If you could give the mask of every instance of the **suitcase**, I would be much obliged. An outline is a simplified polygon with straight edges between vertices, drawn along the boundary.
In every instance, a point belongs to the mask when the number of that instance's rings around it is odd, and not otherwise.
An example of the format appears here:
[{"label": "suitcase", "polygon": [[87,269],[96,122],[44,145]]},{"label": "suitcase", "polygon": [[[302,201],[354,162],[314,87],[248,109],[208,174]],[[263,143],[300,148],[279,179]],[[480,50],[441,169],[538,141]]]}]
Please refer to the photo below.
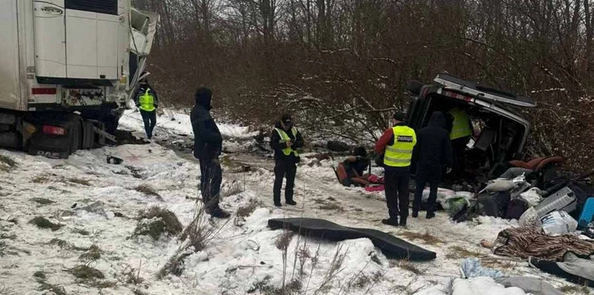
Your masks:
[{"label": "suitcase", "polygon": [[586,201],[583,208],[579,218],[578,223],[579,227],[584,228],[588,227],[588,224],[593,221],[594,213],[594,196],[590,196]]},{"label": "suitcase", "polygon": [[576,210],[578,204],[578,200],[574,192],[568,187],[564,187],[543,200],[539,205],[535,206],[535,209],[539,218],[551,212],[561,210],[570,213]]}]

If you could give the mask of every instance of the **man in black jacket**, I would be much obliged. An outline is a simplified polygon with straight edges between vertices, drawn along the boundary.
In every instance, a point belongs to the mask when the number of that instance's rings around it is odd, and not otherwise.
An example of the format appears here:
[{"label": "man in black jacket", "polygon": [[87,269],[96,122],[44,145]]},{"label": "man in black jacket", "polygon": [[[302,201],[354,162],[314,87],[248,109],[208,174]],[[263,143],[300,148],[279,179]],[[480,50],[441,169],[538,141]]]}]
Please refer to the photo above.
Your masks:
[{"label": "man in black jacket", "polygon": [[222,149],[222,136],[216,124],[209,111],[212,109],[211,103],[212,95],[212,91],[207,88],[201,88],[196,91],[195,97],[196,103],[191,112],[191,119],[194,135],[194,157],[199,160],[201,173],[201,180],[200,187],[203,200],[207,213],[216,218],[228,218],[230,214],[222,210],[219,206],[219,200],[220,188],[222,180],[222,173],[219,159]]},{"label": "man in black jacket", "polygon": [[448,132],[446,129],[446,120],[445,115],[441,112],[434,112],[431,117],[428,126],[420,130],[417,134],[417,143],[413,157],[417,164],[416,177],[416,190],[414,199],[412,216],[416,218],[419,210],[423,192],[427,182],[429,182],[430,188],[430,193],[428,201],[427,218],[429,219],[435,217],[437,192],[439,183],[441,179],[442,170],[445,166],[447,172],[451,171],[453,164],[453,158],[452,147]]},{"label": "man in black jacket", "polygon": [[270,144],[274,151],[275,165],[274,169],[275,177],[273,192],[274,205],[278,207],[282,207],[281,200],[281,189],[284,177],[286,176],[285,200],[287,205],[297,205],[293,199],[295,178],[297,166],[296,165],[300,160],[299,155],[296,149],[303,147],[303,139],[299,131],[293,125],[292,119],[290,115],[284,114],[279,122],[276,123],[275,128],[272,132]]}]

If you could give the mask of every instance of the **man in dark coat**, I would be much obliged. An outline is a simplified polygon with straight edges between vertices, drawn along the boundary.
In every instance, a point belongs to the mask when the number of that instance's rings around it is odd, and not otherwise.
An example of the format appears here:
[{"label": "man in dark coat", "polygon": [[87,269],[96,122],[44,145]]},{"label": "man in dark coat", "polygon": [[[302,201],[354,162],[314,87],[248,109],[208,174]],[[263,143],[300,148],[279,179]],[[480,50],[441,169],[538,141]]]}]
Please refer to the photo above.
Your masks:
[{"label": "man in dark coat", "polygon": [[285,199],[287,205],[297,205],[293,199],[294,189],[294,185],[296,174],[297,164],[300,160],[299,154],[296,150],[304,145],[303,139],[301,134],[293,125],[292,118],[289,114],[284,114],[279,122],[276,123],[275,127],[270,136],[271,139],[270,143],[271,147],[274,151],[275,166],[274,170],[275,176],[273,191],[273,197],[274,205],[278,207],[282,207],[281,200],[281,189],[283,180],[286,176]]},{"label": "man in dark coat", "polygon": [[219,206],[219,202],[220,188],[222,180],[222,173],[219,159],[222,149],[222,136],[215,122],[210,113],[212,95],[212,91],[207,88],[199,88],[195,95],[195,105],[191,112],[191,121],[194,134],[194,157],[199,160],[201,173],[201,180],[200,187],[203,200],[207,213],[216,218],[228,218],[230,214],[222,210]]},{"label": "man in dark coat", "polygon": [[417,164],[416,177],[416,190],[414,199],[412,216],[416,218],[420,207],[423,191],[427,182],[430,184],[430,193],[428,201],[427,218],[429,219],[435,217],[437,192],[443,168],[445,167],[447,172],[451,171],[453,164],[453,158],[452,147],[448,132],[446,129],[446,120],[445,115],[441,112],[434,112],[431,117],[428,126],[420,130],[417,134],[417,143],[413,157]]}]

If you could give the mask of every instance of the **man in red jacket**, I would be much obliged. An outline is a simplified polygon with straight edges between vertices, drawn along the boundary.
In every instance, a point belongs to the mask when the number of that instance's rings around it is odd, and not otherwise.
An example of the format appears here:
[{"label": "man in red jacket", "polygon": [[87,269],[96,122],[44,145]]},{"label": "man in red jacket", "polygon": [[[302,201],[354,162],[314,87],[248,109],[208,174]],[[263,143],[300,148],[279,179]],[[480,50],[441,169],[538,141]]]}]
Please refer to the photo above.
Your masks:
[{"label": "man in red jacket", "polygon": [[414,147],[417,141],[415,131],[405,124],[405,113],[396,113],[393,117],[393,123],[394,127],[387,129],[376,144],[375,148],[376,154],[382,154],[383,159],[382,161],[385,171],[385,188],[387,205],[389,210],[389,218],[382,220],[382,223],[395,226],[406,226],[410,196],[409,195],[409,188],[410,168]]}]

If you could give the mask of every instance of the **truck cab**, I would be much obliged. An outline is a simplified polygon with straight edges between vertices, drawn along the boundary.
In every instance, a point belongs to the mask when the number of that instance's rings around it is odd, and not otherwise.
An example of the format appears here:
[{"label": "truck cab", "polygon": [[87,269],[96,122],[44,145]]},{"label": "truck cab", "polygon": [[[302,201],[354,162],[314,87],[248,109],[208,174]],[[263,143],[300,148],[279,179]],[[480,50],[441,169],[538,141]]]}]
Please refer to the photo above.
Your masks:
[{"label": "truck cab", "polygon": [[[410,127],[417,131],[426,126],[432,113],[439,110],[445,114],[457,106],[469,115],[473,132],[464,155],[466,159],[466,172],[476,175],[496,176],[509,160],[522,159],[527,141],[531,131],[531,123],[521,114],[524,109],[535,107],[536,103],[532,99],[502,90],[484,86],[446,73],[437,75],[432,84],[425,85],[419,84],[409,84],[408,89],[414,96],[407,114],[407,121]],[[412,168],[417,167],[413,162]]]}]

